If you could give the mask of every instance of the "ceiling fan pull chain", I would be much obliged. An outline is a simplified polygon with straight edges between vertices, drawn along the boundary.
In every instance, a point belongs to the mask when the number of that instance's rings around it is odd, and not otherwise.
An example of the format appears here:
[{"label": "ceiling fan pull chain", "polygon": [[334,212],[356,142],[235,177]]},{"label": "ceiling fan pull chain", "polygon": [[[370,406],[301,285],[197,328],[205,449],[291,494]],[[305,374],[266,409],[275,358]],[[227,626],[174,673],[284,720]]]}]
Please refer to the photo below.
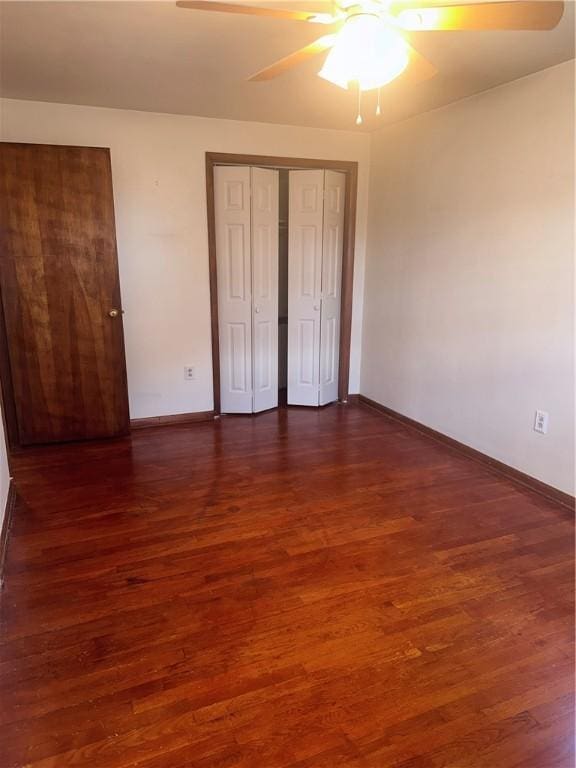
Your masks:
[{"label": "ceiling fan pull chain", "polygon": [[358,112],[356,120],[356,125],[362,125],[363,121],[363,119],[361,113],[361,97],[362,93],[359,83],[358,86]]},{"label": "ceiling fan pull chain", "polygon": [[381,111],[380,98],[381,90],[379,87],[377,90],[377,101],[376,112],[376,116],[380,116],[381,115]]}]

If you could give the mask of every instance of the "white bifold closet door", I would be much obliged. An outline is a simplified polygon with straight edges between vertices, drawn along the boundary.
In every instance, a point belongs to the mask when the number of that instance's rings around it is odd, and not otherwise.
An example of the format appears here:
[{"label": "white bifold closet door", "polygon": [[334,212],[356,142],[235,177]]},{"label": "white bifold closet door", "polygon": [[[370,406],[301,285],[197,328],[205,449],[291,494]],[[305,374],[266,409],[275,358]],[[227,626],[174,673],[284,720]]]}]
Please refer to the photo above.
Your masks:
[{"label": "white bifold closet door", "polygon": [[345,173],[326,170],[290,171],[289,185],[288,324],[288,404],[317,406],[338,400],[338,386],[342,263],[345,186]]},{"label": "white bifold closet door", "polygon": [[215,206],[221,397],[221,410],[225,413],[250,413],[277,407],[278,400],[278,171],[238,166],[215,167]]},{"label": "white bifold closet door", "polygon": [[253,391],[253,411],[257,412],[277,407],[278,403],[278,272],[279,250],[279,173],[275,170],[252,167],[251,171],[252,211],[252,224],[251,228],[252,242],[252,287],[253,309],[252,335]]}]

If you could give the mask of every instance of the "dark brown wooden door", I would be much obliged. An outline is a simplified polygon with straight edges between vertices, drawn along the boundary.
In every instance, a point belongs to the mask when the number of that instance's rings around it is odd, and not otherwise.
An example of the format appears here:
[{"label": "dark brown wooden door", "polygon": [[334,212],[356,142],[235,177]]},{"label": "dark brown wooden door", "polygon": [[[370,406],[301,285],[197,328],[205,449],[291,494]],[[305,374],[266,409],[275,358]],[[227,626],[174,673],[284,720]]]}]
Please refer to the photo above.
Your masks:
[{"label": "dark brown wooden door", "polygon": [[117,258],[110,157],[108,149],[0,143],[0,283],[4,321],[5,344],[2,383],[7,415],[14,417],[17,442],[23,445],[37,443],[106,437],[126,433],[129,425],[123,330]]}]

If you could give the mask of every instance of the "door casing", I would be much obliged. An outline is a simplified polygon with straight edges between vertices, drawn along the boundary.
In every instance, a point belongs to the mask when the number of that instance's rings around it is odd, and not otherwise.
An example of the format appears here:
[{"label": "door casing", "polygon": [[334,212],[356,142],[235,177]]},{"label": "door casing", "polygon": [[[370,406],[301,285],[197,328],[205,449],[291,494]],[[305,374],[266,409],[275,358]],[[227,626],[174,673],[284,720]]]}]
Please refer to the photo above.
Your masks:
[{"label": "door casing", "polygon": [[340,171],[346,174],[341,303],[341,327],[339,349],[340,361],[339,365],[338,394],[339,401],[344,403],[348,401],[352,313],[353,281],[357,194],[358,163],[354,161],[339,161],[331,160],[207,152],[205,156],[206,170],[207,213],[210,289],[214,412],[217,416],[221,413],[220,390],[220,369],[216,246],[215,208],[214,199],[214,167],[218,165],[242,165],[294,170],[303,169],[324,169]]}]

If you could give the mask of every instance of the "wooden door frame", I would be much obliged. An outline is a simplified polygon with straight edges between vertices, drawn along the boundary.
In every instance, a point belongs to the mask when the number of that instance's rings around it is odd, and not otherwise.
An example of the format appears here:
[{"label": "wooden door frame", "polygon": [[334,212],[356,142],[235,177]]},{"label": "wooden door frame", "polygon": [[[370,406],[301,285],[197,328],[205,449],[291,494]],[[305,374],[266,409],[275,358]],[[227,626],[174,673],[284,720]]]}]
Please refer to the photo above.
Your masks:
[{"label": "wooden door frame", "polygon": [[216,237],[214,186],[214,167],[220,165],[254,166],[290,170],[314,169],[339,171],[346,174],[346,185],[344,218],[340,332],[338,397],[340,402],[347,402],[349,391],[350,354],[351,340],[354,254],[356,219],[358,175],[358,163],[354,161],[338,161],[334,160],[205,152],[208,237],[213,380],[214,411],[215,415],[221,414],[220,381],[219,331],[217,278]]}]

